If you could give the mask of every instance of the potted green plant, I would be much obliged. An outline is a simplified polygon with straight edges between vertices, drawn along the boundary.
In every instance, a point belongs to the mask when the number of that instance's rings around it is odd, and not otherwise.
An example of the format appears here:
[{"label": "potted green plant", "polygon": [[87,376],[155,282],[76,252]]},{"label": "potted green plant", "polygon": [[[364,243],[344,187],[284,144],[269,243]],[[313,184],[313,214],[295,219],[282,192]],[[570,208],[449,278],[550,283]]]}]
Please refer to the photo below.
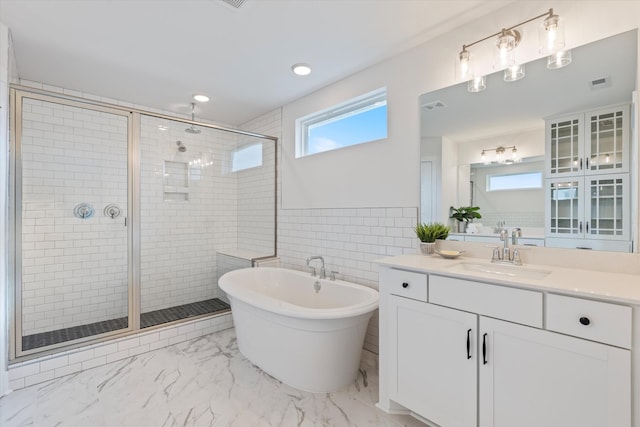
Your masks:
[{"label": "potted green plant", "polygon": [[451,205],[450,210],[451,213],[450,218],[454,219],[458,221],[458,232],[464,233],[469,222],[475,219],[478,219],[482,217],[479,211],[479,207],[470,206],[464,207],[455,208]]},{"label": "potted green plant", "polygon": [[422,253],[426,255],[434,253],[435,245],[435,240],[444,240],[447,238],[451,228],[441,223],[422,223],[415,226],[414,230],[420,242],[420,248]]}]

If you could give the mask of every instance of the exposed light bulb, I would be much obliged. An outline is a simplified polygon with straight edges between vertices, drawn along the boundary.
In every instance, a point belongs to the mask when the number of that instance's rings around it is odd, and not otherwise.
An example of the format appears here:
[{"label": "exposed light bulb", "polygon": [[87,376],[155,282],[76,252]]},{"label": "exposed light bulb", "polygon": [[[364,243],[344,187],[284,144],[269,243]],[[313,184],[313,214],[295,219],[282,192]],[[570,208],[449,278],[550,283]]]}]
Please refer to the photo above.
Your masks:
[{"label": "exposed light bulb", "polygon": [[519,65],[513,65],[505,69],[504,74],[504,82],[511,82],[516,81],[522,79],[525,75],[525,67],[523,63]]},{"label": "exposed light bulb", "polygon": [[474,76],[468,83],[468,92],[474,93],[479,92],[480,92],[486,89],[486,80],[485,76]]},{"label": "exposed light bulb", "polygon": [[564,32],[564,27],[558,15],[553,14],[553,9],[550,9],[549,16],[539,25],[539,52],[543,54],[549,54],[560,50],[565,47]]},{"label": "exposed light bulb", "polygon": [[605,158],[605,162],[608,163],[610,162],[610,156],[608,153]]},{"label": "exposed light bulb", "polygon": [[467,81],[471,76],[471,70],[470,63],[471,57],[470,52],[463,48],[463,50],[459,53],[458,58],[458,70],[459,74],[458,79],[461,81]]}]

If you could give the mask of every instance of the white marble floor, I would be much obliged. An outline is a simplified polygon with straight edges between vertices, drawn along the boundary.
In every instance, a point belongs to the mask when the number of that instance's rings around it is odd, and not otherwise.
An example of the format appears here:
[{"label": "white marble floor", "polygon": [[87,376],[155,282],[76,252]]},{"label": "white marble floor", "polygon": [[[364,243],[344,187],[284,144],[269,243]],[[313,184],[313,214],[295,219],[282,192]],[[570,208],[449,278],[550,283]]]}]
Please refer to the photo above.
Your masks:
[{"label": "white marble floor", "polygon": [[281,383],[253,365],[238,352],[234,328],[213,334],[16,391],[0,399],[0,426],[5,427],[29,426],[40,427],[60,426],[89,427],[231,426],[244,427],[275,426],[328,426],[417,427],[423,424],[407,416],[390,416],[373,407],[377,397],[377,373],[368,367],[369,386],[364,388],[361,377],[358,382],[340,391],[327,394],[314,394],[297,390]]}]

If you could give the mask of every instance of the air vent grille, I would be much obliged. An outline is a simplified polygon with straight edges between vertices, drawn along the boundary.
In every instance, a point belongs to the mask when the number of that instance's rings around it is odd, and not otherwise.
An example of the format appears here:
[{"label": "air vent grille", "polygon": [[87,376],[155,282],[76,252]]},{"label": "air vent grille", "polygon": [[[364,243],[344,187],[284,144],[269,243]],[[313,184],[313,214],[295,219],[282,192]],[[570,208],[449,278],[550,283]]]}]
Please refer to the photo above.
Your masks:
[{"label": "air vent grille", "polygon": [[591,89],[597,89],[609,87],[611,86],[611,80],[609,76],[605,76],[600,78],[594,79],[590,82],[590,85]]},{"label": "air vent grille", "polygon": [[422,108],[428,111],[431,111],[435,109],[444,108],[446,107],[446,103],[445,105],[442,101],[435,101],[423,105]]}]

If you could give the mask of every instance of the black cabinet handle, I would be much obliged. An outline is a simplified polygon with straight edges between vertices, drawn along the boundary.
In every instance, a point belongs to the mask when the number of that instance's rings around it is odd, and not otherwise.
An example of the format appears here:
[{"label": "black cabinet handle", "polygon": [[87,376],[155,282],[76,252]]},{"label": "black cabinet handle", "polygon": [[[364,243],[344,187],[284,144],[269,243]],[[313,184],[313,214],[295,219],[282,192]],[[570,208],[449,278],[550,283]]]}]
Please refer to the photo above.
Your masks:
[{"label": "black cabinet handle", "polygon": [[486,341],[487,333],[484,333],[483,336],[482,353],[483,351],[483,364],[485,365],[488,363],[486,355]]},{"label": "black cabinet handle", "polygon": [[580,158],[579,165],[579,169],[582,170],[583,166],[583,160],[584,159]]},{"label": "black cabinet handle", "polygon": [[407,282],[403,282],[402,285],[403,288],[408,288],[409,284]]},{"label": "black cabinet handle", "polygon": [[468,329],[467,334],[466,346],[467,354],[467,359],[471,359],[470,348],[470,336],[472,329]]},{"label": "black cabinet handle", "polygon": [[590,324],[590,319],[587,317],[580,317],[579,321],[582,325],[587,326]]}]

